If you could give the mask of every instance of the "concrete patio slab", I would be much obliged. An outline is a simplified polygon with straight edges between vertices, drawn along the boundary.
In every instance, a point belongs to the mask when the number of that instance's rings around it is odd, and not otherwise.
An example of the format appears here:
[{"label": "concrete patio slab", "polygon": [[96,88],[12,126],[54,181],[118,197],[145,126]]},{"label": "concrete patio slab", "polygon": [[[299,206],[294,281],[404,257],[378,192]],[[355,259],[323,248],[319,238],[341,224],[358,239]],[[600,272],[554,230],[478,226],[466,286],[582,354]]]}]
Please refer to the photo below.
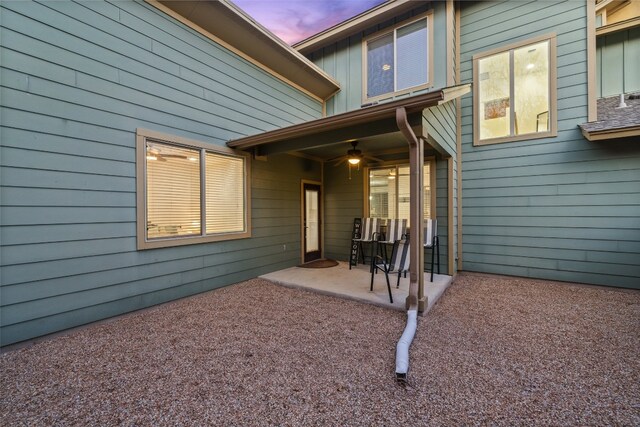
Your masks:
[{"label": "concrete patio slab", "polygon": [[[370,291],[370,274],[369,267],[365,265],[358,265],[350,270],[347,262],[339,262],[338,266],[327,268],[309,268],[293,267],[260,276],[262,278],[283,286],[298,288],[333,296],[354,300],[401,311],[405,311],[405,301],[408,295],[409,283],[409,278],[401,278],[399,289],[395,286],[397,275],[390,275],[393,303],[390,303],[384,274],[380,272],[374,276],[374,284],[373,291]],[[450,276],[434,274],[434,281],[430,282],[430,273],[425,272],[424,287],[428,305],[425,313],[431,309],[454,279]]]}]

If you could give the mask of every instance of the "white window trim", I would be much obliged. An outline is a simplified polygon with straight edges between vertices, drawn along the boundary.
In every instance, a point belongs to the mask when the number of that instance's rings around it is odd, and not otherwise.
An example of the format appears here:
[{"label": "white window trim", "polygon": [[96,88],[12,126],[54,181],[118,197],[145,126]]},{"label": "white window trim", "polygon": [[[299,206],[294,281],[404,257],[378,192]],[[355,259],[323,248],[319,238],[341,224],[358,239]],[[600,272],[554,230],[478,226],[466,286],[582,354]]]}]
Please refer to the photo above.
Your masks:
[{"label": "white window trim", "polygon": [[[555,32],[528,39],[507,45],[474,55],[472,59],[473,61],[473,146],[537,139],[553,137],[557,137],[557,41]],[[480,107],[479,96],[479,60],[491,56],[501,53],[509,52],[522,47],[546,41],[549,41],[549,119],[550,126],[548,132],[540,132],[480,140],[479,111]],[[513,75],[513,67],[510,68],[510,85],[513,89],[514,82]]]},{"label": "white window trim", "polygon": [[[136,133],[136,216],[137,249],[140,250],[178,246],[239,239],[251,237],[251,195],[250,191],[251,171],[250,157],[248,153],[236,151],[224,146],[216,146],[197,141],[145,129],[137,128]],[[195,236],[182,236],[147,240],[146,173],[146,144],[147,140],[211,152],[245,158],[244,195],[245,207],[244,211],[246,228],[243,232],[237,232],[213,234],[203,234]],[[205,190],[204,183],[201,182],[201,230],[205,231],[205,222],[204,213],[206,202],[204,198]]]},{"label": "white window trim", "polygon": [[[364,191],[363,217],[368,217],[370,213],[369,190],[369,174],[371,170],[382,169],[393,167],[405,166],[409,166],[408,160],[399,160],[397,161],[386,162],[378,165],[364,168],[364,173],[365,179],[363,179]],[[435,157],[430,156],[424,158],[424,165],[429,165],[429,183],[431,191],[430,194],[430,211],[427,216],[432,219],[436,219],[436,205],[437,195],[436,186],[437,182],[436,177],[436,162]]]},{"label": "white window trim", "polygon": [[[362,103],[368,103],[375,102],[380,100],[393,98],[397,96],[429,88],[433,86],[433,43],[433,9],[417,16],[375,33],[364,38],[362,44],[362,74],[363,78],[362,85]],[[423,84],[398,91],[394,91],[371,97],[367,97],[368,76],[367,74],[368,66],[367,62],[368,58],[368,43],[393,32],[394,42],[394,63],[396,60],[396,33],[398,29],[412,24],[421,20],[427,20],[427,25],[428,43],[427,47],[428,75],[428,81]],[[395,64],[394,65],[394,87],[395,89],[397,74]]]}]

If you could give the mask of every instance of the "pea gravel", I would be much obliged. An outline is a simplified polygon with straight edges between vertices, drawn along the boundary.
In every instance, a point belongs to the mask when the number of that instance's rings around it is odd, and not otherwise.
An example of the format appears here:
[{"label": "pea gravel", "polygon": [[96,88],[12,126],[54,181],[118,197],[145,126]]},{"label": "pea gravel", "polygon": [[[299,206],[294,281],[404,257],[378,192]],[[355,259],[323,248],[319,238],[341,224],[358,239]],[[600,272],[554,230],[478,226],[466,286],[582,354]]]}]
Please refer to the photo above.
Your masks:
[{"label": "pea gravel", "polygon": [[218,425],[375,426],[414,425],[603,426],[607,425],[640,426],[640,292],[493,276],[461,274],[429,315],[419,319],[418,331],[410,352],[410,382],[405,388],[394,382],[395,345],[404,327],[404,313],[276,285],[256,279],[75,331],[0,355],[0,425],[26,425]]}]

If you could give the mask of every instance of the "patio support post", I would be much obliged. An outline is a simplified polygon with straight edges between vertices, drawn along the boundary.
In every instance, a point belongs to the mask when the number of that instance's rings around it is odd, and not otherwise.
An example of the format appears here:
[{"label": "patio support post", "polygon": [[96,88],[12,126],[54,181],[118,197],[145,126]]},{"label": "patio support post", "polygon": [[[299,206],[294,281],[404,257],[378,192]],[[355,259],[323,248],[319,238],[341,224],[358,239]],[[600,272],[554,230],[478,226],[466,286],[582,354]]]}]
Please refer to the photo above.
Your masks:
[{"label": "patio support post", "polygon": [[427,305],[424,293],[424,271],[423,227],[424,210],[423,191],[424,137],[417,138],[408,122],[406,111],[403,107],[396,109],[396,122],[399,129],[409,144],[410,171],[410,276],[409,295],[407,299],[407,309],[423,312]]}]

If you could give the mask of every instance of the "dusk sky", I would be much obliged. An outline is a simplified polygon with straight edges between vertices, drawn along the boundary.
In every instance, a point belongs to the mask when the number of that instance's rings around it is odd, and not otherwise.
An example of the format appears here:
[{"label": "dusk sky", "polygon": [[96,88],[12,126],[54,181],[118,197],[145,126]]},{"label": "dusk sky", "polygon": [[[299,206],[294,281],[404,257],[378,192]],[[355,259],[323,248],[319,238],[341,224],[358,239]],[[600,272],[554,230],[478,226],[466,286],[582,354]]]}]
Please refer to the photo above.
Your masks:
[{"label": "dusk sky", "polygon": [[233,0],[233,2],[261,24],[289,44],[295,43],[386,1],[384,0]]}]

